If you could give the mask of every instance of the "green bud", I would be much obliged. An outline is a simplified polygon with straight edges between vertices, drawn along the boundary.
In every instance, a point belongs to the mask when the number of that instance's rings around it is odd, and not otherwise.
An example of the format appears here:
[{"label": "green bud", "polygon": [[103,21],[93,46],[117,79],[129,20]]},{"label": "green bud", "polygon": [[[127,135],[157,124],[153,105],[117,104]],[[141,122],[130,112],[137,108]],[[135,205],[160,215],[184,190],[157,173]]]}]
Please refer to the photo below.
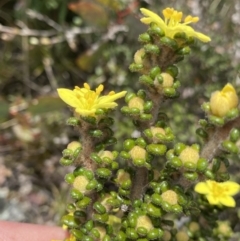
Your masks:
[{"label": "green bud", "polygon": [[92,153],[90,156],[91,160],[92,160],[98,164],[101,164],[102,163],[102,159],[95,153]]},{"label": "green bud", "polygon": [[106,208],[99,202],[95,202],[93,206],[93,207],[99,214],[103,214],[106,213]]},{"label": "green bud", "polygon": [[84,196],[82,200],[78,201],[76,204],[78,208],[85,208],[91,203],[91,199],[88,197]]},{"label": "green bud", "polygon": [[91,231],[93,227],[93,222],[94,221],[90,220],[89,221],[88,220],[84,226],[87,230],[87,231]]},{"label": "green bud", "polygon": [[76,177],[80,175],[83,175],[85,170],[85,169],[81,167],[79,167],[75,168],[75,170],[73,172],[74,176]]},{"label": "green bud", "polygon": [[137,72],[143,69],[143,65],[141,64],[132,63],[129,67],[129,70],[132,72]]},{"label": "green bud", "polygon": [[146,160],[144,159],[135,159],[132,161],[134,166],[140,167],[145,166]]},{"label": "green bud", "polygon": [[151,42],[151,38],[149,34],[147,33],[142,33],[144,34],[140,34],[138,40],[139,42],[143,43],[147,43]]},{"label": "green bud", "polygon": [[177,204],[175,206],[174,204],[171,208],[172,210],[171,211],[178,214],[181,213],[182,213],[183,210],[181,206]]},{"label": "green bud", "polygon": [[123,231],[119,231],[117,234],[116,239],[116,241],[125,241],[126,239],[126,235]]},{"label": "green bud", "polygon": [[100,234],[98,230],[94,228],[91,230],[91,235],[95,237],[94,238],[100,239],[98,238],[100,238]]},{"label": "green bud", "polygon": [[149,216],[155,217],[158,218],[162,216],[162,212],[161,209],[150,203],[148,204],[147,205],[147,210],[146,210]]},{"label": "green bud", "polygon": [[136,94],[134,93],[127,93],[127,95],[125,97],[125,102],[128,103],[132,98],[136,97]]},{"label": "green bud", "polygon": [[155,79],[156,76],[161,73],[161,71],[160,67],[156,66],[157,67],[153,67],[150,71],[150,77],[153,79]]},{"label": "green bud", "polygon": [[207,160],[203,158],[199,158],[198,162],[197,163],[197,171],[203,172],[204,171],[207,169],[208,164]]},{"label": "green bud", "polygon": [[207,139],[208,138],[208,134],[203,128],[199,128],[196,130],[196,134],[202,138]]},{"label": "green bud", "polygon": [[238,129],[234,128],[230,131],[230,141],[234,142],[238,141],[238,140],[240,136],[240,131]]},{"label": "green bud", "polygon": [[217,126],[221,127],[222,126],[224,125],[224,119],[220,117],[213,116],[209,116],[209,122],[214,125]]},{"label": "green bud", "polygon": [[73,217],[75,216],[70,215],[66,215],[62,217],[61,222],[63,224],[70,228],[77,228],[79,224],[78,220]]},{"label": "green bud", "polygon": [[208,179],[212,179],[212,181],[215,177],[215,176],[211,170],[207,169],[204,173],[205,175]]},{"label": "green bud", "polygon": [[176,50],[178,47],[178,45],[176,41],[168,37],[164,36],[165,37],[162,37],[160,41],[161,41],[161,43],[173,49],[174,50]]},{"label": "green bud", "polygon": [[154,240],[159,238],[163,235],[163,231],[160,229],[155,228],[151,230],[150,230],[147,235],[147,238],[150,240]]},{"label": "green bud", "polygon": [[157,24],[153,23],[152,24],[151,22],[150,27],[147,32],[151,35],[155,36],[162,37],[166,34],[165,33]]},{"label": "green bud", "polygon": [[167,149],[168,148],[164,145],[160,144],[149,144],[147,147],[147,151],[152,154],[155,155],[164,155]]},{"label": "green bud", "polygon": [[65,178],[65,180],[68,184],[72,184],[74,181],[75,177],[72,173],[68,173],[67,175],[66,173],[64,180]]},{"label": "green bud", "polygon": [[111,237],[108,235],[106,235],[103,237],[103,241],[111,241]]},{"label": "green bud", "polygon": [[158,55],[160,52],[160,50],[158,46],[153,44],[146,44],[145,46],[144,44],[144,49],[146,53],[148,53]]},{"label": "green bud", "polygon": [[152,119],[152,115],[150,114],[141,114],[140,116],[140,120],[143,121],[148,121]]},{"label": "green bud", "polygon": [[137,222],[137,217],[135,215],[131,215],[133,216],[130,216],[128,221],[129,225],[129,227],[134,228],[136,226]]},{"label": "green bud", "polygon": [[183,41],[181,42],[186,42],[188,38],[187,37],[186,33],[182,32],[179,32],[174,35],[174,39],[179,40]]},{"label": "green bud", "polygon": [[68,204],[66,209],[67,209],[68,212],[72,212],[76,210],[74,209],[76,209],[74,204]]},{"label": "green bud", "polygon": [[92,130],[91,132],[90,130],[90,135],[94,137],[99,138],[103,136],[103,132],[100,130]]},{"label": "green bud", "polygon": [[224,142],[223,140],[222,146],[224,149],[225,150],[228,152],[236,154],[238,153],[238,148],[235,143],[231,142],[232,141],[225,140]]},{"label": "green bud", "polygon": [[124,141],[123,146],[124,150],[129,151],[135,146],[135,141],[131,139],[128,139]]},{"label": "green bud", "polygon": [[86,218],[86,213],[82,211],[77,210],[77,211],[74,212],[74,217],[81,218],[83,217]]},{"label": "green bud", "polygon": [[147,97],[145,90],[141,89],[139,91],[138,89],[137,96],[139,97],[143,99],[143,100],[146,99],[146,95]]},{"label": "green bud", "polygon": [[190,162],[184,162],[183,164],[186,169],[190,171],[192,171],[196,170],[196,164],[192,162],[188,161]]},{"label": "green bud", "polygon": [[144,148],[147,144],[145,140],[143,139],[145,138],[138,138],[135,143],[137,145]]},{"label": "green bud", "polygon": [[181,159],[175,156],[176,157],[174,157],[168,162],[170,165],[172,167],[177,169],[182,167],[183,163],[182,163]]},{"label": "green bud", "polygon": [[121,112],[126,115],[130,115],[131,110],[130,109],[128,106],[125,106],[121,108]]},{"label": "green bud", "polygon": [[177,155],[181,155],[179,154],[185,149],[186,145],[182,143],[178,143],[174,146],[174,150]]},{"label": "green bud", "polygon": [[95,214],[93,215],[93,219],[101,223],[106,223],[108,221],[109,217],[110,216],[106,213],[104,214]]},{"label": "green bud", "polygon": [[170,87],[167,87],[163,89],[163,92],[166,97],[170,97],[171,98],[176,96],[176,90],[174,88]]},{"label": "green bud", "polygon": [[110,178],[112,174],[111,170],[110,170],[106,168],[99,168],[96,170],[96,174],[100,177],[105,178]]},{"label": "green bud", "polygon": [[117,143],[117,139],[113,137],[108,139],[107,140],[104,144],[107,146],[116,144]]},{"label": "green bud", "polygon": [[80,125],[80,120],[74,117],[70,117],[67,121],[67,125],[73,126],[77,126]]},{"label": "green bud", "polygon": [[232,109],[226,114],[227,119],[232,120],[239,116],[239,110],[236,108]]},{"label": "green bud", "polygon": [[86,187],[86,190],[92,190],[96,188],[98,184],[98,182],[94,179],[90,181],[89,182]]},{"label": "green bud", "polygon": [[133,107],[129,109],[129,110],[130,113],[128,114],[136,116],[140,114],[140,109],[135,107]]},{"label": "green bud", "polygon": [[73,162],[73,160],[64,158],[61,158],[60,160],[60,164],[64,166],[68,166],[72,164]]},{"label": "green bud", "polygon": [[74,199],[81,200],[84,196],[81,192],[76,189],[72,189],[70,193],[71,197]]},{"label": "green bud", "polygon": [[174,78],[176,78],[179,72],[177,67],[174,65],[170,66],[165,70],[167,71],[164,71],[168,73]]},{"label": "green bud", "polygon": [[184,175],[183,176],[188,180],[193,181],[197,180],[198,176],[199,175],[195,172],[186,172],[182,174]]},{"label": "green bud", "polygon": [[122,158],[127,160],[131,158],[130,154],[129,153],[125,151],[122,151],[121,150],[120,155]]},{"label": "green bud", "polygon": [[73,153],[74,152],[70,149],[64,149],[62,153],[63,157],[66,158],[71,158],[71,157]]},{"label": "green bud", "polygon": [[96,123],[96,118],[92,116],[81,116],[81,120],[82,119],[86,122],[90,124],[95,125]]},{"label": "green bud", "polygon": [[97,109],[96,110],[95,114],[99,116],[100,115],[106,115],[106,109],[99,108]]},{"label": "green bud", "polygon": [[186,55],[190,54],[191,50],[189,46],[185,46],[187,47],[181,48],[178,52],[178,54],[182,55]]},{"label": "green bud", "polygon": [[83,234],[80,230],[76,229],[72,229],[71,232],[71,233],[76,239],[81,240],[82,240],[83,236]]},{"label": "green bud", "polygon": [[163,200],[162,199],[161,195],[160,195],[156,193],[154,193],[151,198],[152,198],[152,203],[158,206],[161,206]]},{"label": "green bud", "polygon": [[144,104],[144,112],[148,113],[152,110],[153,106],[153,102],[151,101],[146,101]]},{"label": "green bud", "polygon": [[136,230],[132,228],[127,228],[126,232],[126,236],[130,239],[132,240],[136,240],[138,237]]},{"label": "green bud", "polygon": [[154,82],[152,78],[150,76],[146,75],[141,75],[139,78],[140,83],[146,84],[146,85],[150,86],[154,86]]},{"label": "green bud", "polygon": [[148,232],[148,230],[146,228],[142,227],[138,227],[136,231],[137,231],[137,233],[141,236],[146,236]]}]

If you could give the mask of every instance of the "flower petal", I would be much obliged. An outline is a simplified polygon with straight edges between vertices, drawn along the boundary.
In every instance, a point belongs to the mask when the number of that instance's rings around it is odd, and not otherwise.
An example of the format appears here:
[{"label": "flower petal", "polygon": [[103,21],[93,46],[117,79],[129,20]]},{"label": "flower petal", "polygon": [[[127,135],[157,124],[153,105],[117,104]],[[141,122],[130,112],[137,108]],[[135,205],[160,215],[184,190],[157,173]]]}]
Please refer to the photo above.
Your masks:
[{"label": "flower petal", "polygon": [[225,192],[223,192],[227,195],[232,196],[236,194],[240,191],[240,185],[237,183],[231,181],[228,181],[221,183],[224,188]]},{"label": "flower petal", "polygon": [[74,92],[74,91],[68,89],[62,88],[58,88],[60,89],[57,89],[58,94],[61,99],[67,104],[72,107],[76,108],[79,104],[79,100],[76,96]]},{"label": "flower petal", "polygon": [[195,192],[202,194],[208,194],[210,193],[209,186],[204,182],[199,182],[195,187],[195,189],[194,187]]},{"label": "flower petal", "polygon": [[235,207],[236,205],[236,203],[234,199],[230,196],[223,196],[225,197],[221,197],[219,201],[220,201],[220,203],[228,207]]},{"label": "flower petal", "polygon": [[140,10],[144,16],[146,16],[145,18],[141,18],[140,21],[146,24],[151,24],[149,23],[154,22],[156,23],[161,27],[163,27],[165,24],[161,17],[156,14],[153,12],[149,10],[144,8],[140,8]]},{"label": "flower petal", "polygon": [[219,198],[217,198],[212,195],[207,195],[206,197],[209,203],[213,205],[221,204],[220,203],[220,202]]}]

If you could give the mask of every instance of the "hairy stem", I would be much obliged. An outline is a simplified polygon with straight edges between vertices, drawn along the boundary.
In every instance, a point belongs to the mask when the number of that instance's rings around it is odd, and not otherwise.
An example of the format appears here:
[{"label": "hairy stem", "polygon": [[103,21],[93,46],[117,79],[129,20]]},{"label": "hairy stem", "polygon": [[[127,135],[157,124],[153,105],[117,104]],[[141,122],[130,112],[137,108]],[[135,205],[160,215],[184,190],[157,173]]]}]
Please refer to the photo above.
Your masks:
[{"label": "hairy stem", "polygon": [[208,160],[208,162],[211,162],[214,157],[220,154],[222,150],[221,147],[221,143],[228,138],[230,132],[234,127],[236,128],[240,128],[240,117],[237,118],[227,123],[224,126],[216,128],[216,129],[210,137],[210,138],[205,144],[201,152],[201,157],[202,157]]}]

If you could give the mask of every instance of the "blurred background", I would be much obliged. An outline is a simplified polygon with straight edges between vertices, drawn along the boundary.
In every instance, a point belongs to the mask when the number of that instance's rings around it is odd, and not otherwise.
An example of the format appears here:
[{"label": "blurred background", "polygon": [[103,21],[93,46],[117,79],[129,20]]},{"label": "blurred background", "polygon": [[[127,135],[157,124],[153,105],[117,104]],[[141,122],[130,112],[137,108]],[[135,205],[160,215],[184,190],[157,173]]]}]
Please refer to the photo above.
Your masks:
[{"label": "blurred background", "polygon": [[[141,46],[137,41],[138,35],[148,28],[139,21],[141,15],[138,8],[146,7],[161,15],[161,10],[168,6],[183,12],[185,16],[189,14],[201,17],[195,29],[211,37],[212,41],[207,44],[196,42],[190,55],[178,65],[180,69],[179,79],[182,83],[181,92],[181,101],[167,101],[162,110],[168,113],[170,124],[179,141],[183,141],[187,143],[200,142],[195,133],[199,118],[205,117],[199,106],[209,98],[212,91],[222,88],[227,82],[234,84],[240,94],[240,2],[236,0],[174,0],[70,0],[1,0],[0,5],[0,219],[35,223],[40,224],[58,224],[65,210],[65,204],[68,194],[68,189],[63,180],[65,175],[70,169],[60,166],[59,161],[62,151],[70,141],[79,139],[78,134],[71,128],[65,125],[66,120],[71,114],[69,110],[57,96],[56,89],[60,87],[72,88],[76,85],[81,86],[85,81],[93,88],[100,84],[104,84],[106,93],[111,90],[118,91],[126,90],[135,91],[139,90],[138,75],[129,71],[128,67],[132,60],[134,53]],[[116,130],[116,137],[122,139],[127,136],[132,127],[127,118],[123,117],[116,113],[119,117]],[[239,155],[232,157],[232,171],[235,176],[239,173]],[[116,148],[121,148],[121,140]]]}]

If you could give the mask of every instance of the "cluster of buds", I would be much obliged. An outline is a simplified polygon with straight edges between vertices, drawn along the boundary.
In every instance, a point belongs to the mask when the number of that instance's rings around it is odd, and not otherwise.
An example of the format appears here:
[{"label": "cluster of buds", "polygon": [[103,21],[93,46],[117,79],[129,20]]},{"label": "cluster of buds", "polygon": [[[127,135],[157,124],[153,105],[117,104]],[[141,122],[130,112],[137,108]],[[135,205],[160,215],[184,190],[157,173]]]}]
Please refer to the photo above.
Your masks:
[{"label": "cluster of buds", "polygon": [[136,167],[145,167],[150,170],[152,168],[151,164],[151,160],[156,156],[163,156],[165,153],[167,149],[166,145],[159,143],[153,143],[147,144],[147,142],[142,138],[137,138],[136,140],[132,139],[126,139],[123,145],[124,150],[120,154],[122,158],[129,160],[131,160],[131,163]]},{"label": "cluster of buds", "polygon": [[208,177],[212,177],[212,173],[211,172],[208,168],[208,163],[206,159],[200,157],[199,152],[200,147],[196,144],[191,145],[193,146],[186,146],[185,144],[181,143],[177,143],[174,148],[175,149],[171,149],[167,152],[166,156],[168,160],[167,165],[168,165],[174,169],[180,170],[183,174],[183,175],[187,180],[194,181],[198,179],[199,175],[205,174]]}]

